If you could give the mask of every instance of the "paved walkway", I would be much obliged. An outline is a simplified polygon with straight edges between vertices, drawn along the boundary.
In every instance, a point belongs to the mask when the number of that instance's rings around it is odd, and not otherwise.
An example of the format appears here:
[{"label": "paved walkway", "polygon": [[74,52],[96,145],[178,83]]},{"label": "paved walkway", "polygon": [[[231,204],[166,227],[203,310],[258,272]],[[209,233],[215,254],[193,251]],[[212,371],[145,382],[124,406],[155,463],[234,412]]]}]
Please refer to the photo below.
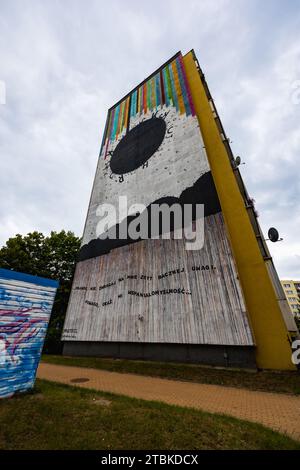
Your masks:
[{"label": "paved walkway", "polygon": [[[220,386],[178,381],[130,374],[125,374],[93,369],[41,363],[38,370],[38,378],[119,394],[146,400],[152,400],[164,402],[169,404],[195,408],[210,412],[227,414],[238,418],[259,423],[290,436],[295,439],[300,440],[300,397],[289,395],[263,392]],[[73,383],[73,379],[90,379],[85,382]]]}]

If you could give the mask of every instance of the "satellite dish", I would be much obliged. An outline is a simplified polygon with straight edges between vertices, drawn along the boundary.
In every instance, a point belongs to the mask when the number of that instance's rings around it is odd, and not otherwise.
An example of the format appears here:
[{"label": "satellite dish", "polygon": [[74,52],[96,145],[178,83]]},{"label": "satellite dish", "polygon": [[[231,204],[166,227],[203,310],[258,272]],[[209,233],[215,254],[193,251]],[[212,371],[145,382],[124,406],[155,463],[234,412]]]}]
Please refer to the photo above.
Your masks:
[{"label": "satellite dish", "polygon": [[241,157],[239,156],[238,155],[235,159],[235,165],[238,166],[241,164]]},{"label": "satellite dish", "polygon": [[274,242],[281,241],[282,239],[279,240],[279,233],[276,228],[272,227],[268,230],[268,236],[270,241]]}]

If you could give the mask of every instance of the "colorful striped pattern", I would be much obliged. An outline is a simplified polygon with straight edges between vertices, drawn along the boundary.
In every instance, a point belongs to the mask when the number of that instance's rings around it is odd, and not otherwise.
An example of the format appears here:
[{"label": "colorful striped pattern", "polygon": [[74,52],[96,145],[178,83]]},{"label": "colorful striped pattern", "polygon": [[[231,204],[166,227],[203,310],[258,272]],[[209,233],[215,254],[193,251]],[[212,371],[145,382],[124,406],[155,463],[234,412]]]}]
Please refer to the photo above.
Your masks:
[{"label": "colorful striped pattern", "polygon": [[106,158],[110,142],[116,140],[119,136],[128,131],[129,127],[130,119],[135,117],[138,114],[146,113],[164,105],[169,106],[174,106],[180,114],[191,115],[195,116],[195,112],[181,54],[178,54],[175,59],[170,62],[162,68],[153,76],[138,87],[122,101],[110,110],[101,148],[101,155],[103,147],[105,147],[104,158]]}]

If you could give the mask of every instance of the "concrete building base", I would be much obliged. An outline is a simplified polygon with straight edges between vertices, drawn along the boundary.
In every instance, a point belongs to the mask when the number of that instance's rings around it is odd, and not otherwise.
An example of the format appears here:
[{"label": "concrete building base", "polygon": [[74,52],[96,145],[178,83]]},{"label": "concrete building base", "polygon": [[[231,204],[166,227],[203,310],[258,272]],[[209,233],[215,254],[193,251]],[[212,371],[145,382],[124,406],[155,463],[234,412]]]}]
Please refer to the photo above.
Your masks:
[{"label": "concrete building base", "polygon": [[208,345],[184,344],[156,343],[139,343],[117,342],[98,342],[76,341],[68,341],[64,343],[63,355],[70,356],[80,356],[103,357],[119,359],[147,360],[165,362],[197,363],[215,366],[246,368],[256,368],[255,353],[255,347],[251,346],[230,346]]}]

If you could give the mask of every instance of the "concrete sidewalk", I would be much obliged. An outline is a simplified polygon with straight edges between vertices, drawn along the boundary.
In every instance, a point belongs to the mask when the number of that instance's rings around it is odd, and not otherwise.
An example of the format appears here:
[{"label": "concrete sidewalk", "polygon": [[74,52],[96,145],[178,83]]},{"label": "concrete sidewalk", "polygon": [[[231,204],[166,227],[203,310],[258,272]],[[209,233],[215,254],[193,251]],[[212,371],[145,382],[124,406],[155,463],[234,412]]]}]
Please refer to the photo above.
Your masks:
[{"label": "concrete sidewalk", "polygon": [[[264,392],[220,386],[178,381],[130,374],[125,374],[93,369],[41,363],[38,369],[38,378],[88,388],[99,390],[146,400],[160,401],[169,404],[195,408],[210,412],[230,415],[242,419],[259,423],[285,434],[300,441],[300,396]],[[75,379],[89,379],[86,381],[71,382]]]}]

